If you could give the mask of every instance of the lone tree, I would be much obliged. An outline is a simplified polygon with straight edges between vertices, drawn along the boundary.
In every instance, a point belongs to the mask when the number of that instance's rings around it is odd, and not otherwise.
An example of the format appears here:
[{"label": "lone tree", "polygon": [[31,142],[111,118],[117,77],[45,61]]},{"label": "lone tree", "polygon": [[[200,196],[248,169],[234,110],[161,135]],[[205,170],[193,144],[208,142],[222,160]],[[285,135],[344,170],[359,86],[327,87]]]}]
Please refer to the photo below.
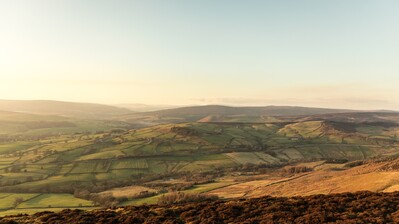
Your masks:
[{"label": "lone tree", "polygon": [[25,200],[21,197],[18,197],[14,199],[14,203],[13,204],[14,208],[15,208]]}]

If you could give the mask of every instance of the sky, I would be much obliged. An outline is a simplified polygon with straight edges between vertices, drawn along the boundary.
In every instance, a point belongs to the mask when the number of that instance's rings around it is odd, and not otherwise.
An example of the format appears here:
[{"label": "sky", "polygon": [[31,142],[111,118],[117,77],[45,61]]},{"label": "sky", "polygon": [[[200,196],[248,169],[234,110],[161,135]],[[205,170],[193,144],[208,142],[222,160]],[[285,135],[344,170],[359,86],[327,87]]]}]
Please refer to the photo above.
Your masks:
[{"label": "sky", "polygon": [[0,99],[41,99],[112,104],[133,103],[179,105],[223,104],[228,105],[291,105],[359,109],[390,109],[399,110],[399,0],[336,0],[332,1],[308,0],[250,1],[226,0],[144,0],[140,1],[78,0],[0,0]]}]

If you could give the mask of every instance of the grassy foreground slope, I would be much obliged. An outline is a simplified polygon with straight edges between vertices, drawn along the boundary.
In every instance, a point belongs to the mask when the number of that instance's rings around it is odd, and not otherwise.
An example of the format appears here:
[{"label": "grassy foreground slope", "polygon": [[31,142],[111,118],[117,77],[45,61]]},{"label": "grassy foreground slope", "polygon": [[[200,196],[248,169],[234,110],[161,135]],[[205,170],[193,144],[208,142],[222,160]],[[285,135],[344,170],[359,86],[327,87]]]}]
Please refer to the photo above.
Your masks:
[{"label": "grassy foreground slope", "polygon": [[[249,189],[242,188],[237,191],[237,187],[234,188],[234,193],[245,193],[246,197],[257,197],[265,195],[286,196],[300,196],[318,194],[325,194],[362,191],[385,192],[391,192],[399,190],[399,159],[395,157],[397,159],[389,158],[376,159],[363,161],[352,168],[344,165],[336,164],[332,170],[331,164],[321,164],[311,172],[308,172],[303,175],[298,175],[286,181],[277,181],[272,184],[265,185],[261,187]],[[216,190],[224,193],[233,191],[229,187]],[[252,183],[245,183],[249,186]],[[257,185],[253,183],[252,186]]]}]

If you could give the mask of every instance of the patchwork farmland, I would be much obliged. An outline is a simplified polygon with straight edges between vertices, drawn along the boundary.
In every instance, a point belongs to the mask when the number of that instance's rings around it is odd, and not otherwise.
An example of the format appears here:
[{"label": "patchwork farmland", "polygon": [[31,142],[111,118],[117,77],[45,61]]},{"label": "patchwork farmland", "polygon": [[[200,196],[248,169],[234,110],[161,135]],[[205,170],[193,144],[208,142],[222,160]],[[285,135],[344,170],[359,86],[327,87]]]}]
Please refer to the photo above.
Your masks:
[{"label": "patchwork farmland", "polygon": [[[87,209],[97,207],[103,198],[114,198],[108,203],[121,205],[155,203],[168,189],[196,193],[217,192],[218,188],[234,189],[234,184],[245,183],[248,178],[260,178],[267,182],[284,177],[276,171],[288,165],[321,161],[338,161],[345,163],[372,158],[376,156],[391,155],[397,153],[396,134],[399,129],[395,126],[383,127],[378,124],[346,124],[356,131],[349,131],[340,123],[319,120],[313,121],[258,123],[240,123],[234,122],[214,123],[197,122],[173,124],[165,124],[141,128],[120,128],[107,131],[52,135],[33,140],[27,138],[23,140],[7,141],[0,144],[0,191],[4,196],[3,214],[9,214],[20,211],[31,211],[45,209],[58,209],[62,205],[66,208],[80,208]],[[129,188],[146,189],[135,193],[123,193],[117,194],[115,189]],[[269,170],[270,176],[253,176],[263,170]],[[251,176],[246,176],[245,172],[250,172]]]}]

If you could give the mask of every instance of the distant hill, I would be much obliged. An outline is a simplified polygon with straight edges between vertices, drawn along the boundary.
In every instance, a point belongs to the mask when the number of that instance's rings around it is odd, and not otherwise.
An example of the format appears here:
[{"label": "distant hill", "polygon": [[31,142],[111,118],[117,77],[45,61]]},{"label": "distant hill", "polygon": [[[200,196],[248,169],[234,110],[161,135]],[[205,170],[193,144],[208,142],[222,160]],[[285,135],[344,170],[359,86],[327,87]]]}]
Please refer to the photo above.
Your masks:
[{"label": "distant hill", "polygon": [[133,112],[129,109],[99,104],[66,102],[59,101],[37,100],[0,100],[0,110],[4,111],[19,112],[34,114],[47,115],[54,115],[70,117],[90,119],[109,119],[115,116],[131,113]]},{"label": "distant hill", "polygon": [[119,104],[115,105],[115,106],[128,109],[133,111],[140,112],[146,112],[162,110],[176,108],[180,107],[179,106],[167,105],[156,105],[138,104]]},{"label": "distant hill", "polygon": [[75,118],[66,117],[54,115],[49,115],[31,114],[18,112],[0,111],[0,142],[3,136],[18,136],[26,138],[27,137],[35,137],[77,133],[103,131],[119,128],[127,128],[131,126],[123,122],[102,120],[95,120]]},{"label": "distant hill", "polygon": [[399,112],[391,111],[380,111],[372,112],[365,111],[361,112],[339,113],[323,114],[319,114],[306,116],[290,117],[280,118],[282,119],[286,119],[298,121],[313,121],[322,120],[329,121],[344,122],[367,123],[399,123]]},{"label": "distant hill", "polygon": [[275,106],[253,107],[234,107],[218,105],[208,105],[204,106],[197,106],[176,108],[157,111],[145,113],[154,115],[171,117],[176,116],[183,116],[187,115],[191,116],[196,115],[200,116],[217,115],[236,115],[259,116],[263,115],[274,116],[285,116],[304,115],[323,114],[332,113],[349,112],[352,110],[337,109],[315,108],[304,107],[288,106]]},{"label": "distant hill", "polygon": [[306,116],[320,114],[352,112],[351,110],[337,109],[315,108],[288,106],[274,106],[252,107],[236,107],[217,105],[207,105],[205,106],[194,106],[169,109],[147,112],[134,113],[125,115],[119,117],[120,120],[145,126],[166,123],[191,122],[234,122],[255,123],[281,121],[276,117],[285,116],[295,116],[295,118],[302,116]]}]

